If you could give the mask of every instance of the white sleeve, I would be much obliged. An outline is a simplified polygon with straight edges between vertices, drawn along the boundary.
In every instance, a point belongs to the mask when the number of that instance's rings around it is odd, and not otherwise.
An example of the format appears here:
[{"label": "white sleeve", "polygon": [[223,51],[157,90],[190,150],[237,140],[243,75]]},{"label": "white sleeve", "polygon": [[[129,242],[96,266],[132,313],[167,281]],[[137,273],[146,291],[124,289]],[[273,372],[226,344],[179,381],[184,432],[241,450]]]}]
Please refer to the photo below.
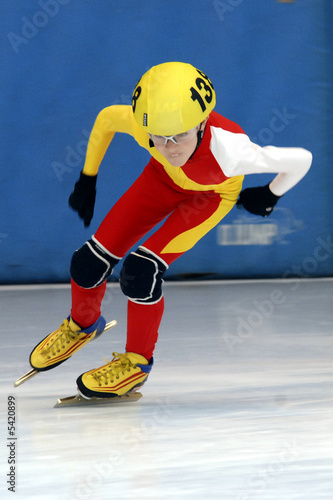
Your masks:
[{"label": "white sleeve", "polygon": [[270,189],[276,196],[281,196],[294,186],[303,178],[310,168],[312,161],[312,154],[304,148],[290,148],[269,146],[261,147],[251,142],[248,136],[244,134],[226,131],[220,128],[211,127],[211,131],[212,135],[210,147],[212,153],[226,176],[231,177],[239,175],[243,175],[263,173],[276,173],[278,174],[270,184]]}]

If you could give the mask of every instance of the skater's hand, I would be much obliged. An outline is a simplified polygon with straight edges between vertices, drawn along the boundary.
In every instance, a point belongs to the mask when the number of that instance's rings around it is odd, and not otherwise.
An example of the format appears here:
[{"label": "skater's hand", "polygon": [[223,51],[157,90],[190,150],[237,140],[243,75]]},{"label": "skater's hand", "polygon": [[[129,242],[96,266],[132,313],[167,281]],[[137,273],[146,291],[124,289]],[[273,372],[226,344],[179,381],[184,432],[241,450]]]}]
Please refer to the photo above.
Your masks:
[{"label": "skater's hand", "polygon": [[96,184],[97,176],[88,176],[81,172],[80,177],[76,184],[72,193],[69,198],[69,204],[71,208],[78,212],[80,218],[84,219],[84,226],[87,227],[89,226],[94,213],[94,209],[96,193]]},{"label": "skater's hand", "polygon": [[272,212],[276,204],[280,197],[273,194],[270,190],[268,185],[265,186],[249,188],[242,191],[237,202],[237,208],[245,208],[249,212],[256,215],[260,215],[264,217],[269,216]]}]

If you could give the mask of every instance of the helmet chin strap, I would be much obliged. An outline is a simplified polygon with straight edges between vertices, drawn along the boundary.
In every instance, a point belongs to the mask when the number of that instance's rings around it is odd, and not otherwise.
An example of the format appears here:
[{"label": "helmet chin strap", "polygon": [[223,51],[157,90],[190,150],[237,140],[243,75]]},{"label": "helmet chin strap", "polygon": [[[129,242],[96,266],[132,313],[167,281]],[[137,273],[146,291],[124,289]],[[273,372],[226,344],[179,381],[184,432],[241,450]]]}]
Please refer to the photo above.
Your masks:
[{"label": "helmet chin strap", "polygon": [[194,151],[190,157],[189,159],[191,159],[201,144],[205,129],[205,126],[204,129],[197,132],[197,143],[196,147]]}]

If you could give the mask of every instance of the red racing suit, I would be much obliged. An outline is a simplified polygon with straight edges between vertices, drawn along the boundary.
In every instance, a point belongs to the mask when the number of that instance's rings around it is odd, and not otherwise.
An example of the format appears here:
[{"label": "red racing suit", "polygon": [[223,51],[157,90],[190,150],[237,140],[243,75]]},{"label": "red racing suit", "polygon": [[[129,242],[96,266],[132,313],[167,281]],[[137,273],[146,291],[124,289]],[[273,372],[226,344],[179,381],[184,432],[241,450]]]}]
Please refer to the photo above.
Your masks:
[{"label": "red racing suit", "polygon": [[[252,143],[240,126],[215,112],[211,112],[199,147],[183,167],[174,167],[153,147],[148,135],[134,121],[131,106],[108,106],[98,115],[89,140],[83,173],[87,175],[97,175],[100,164],[115,132],[121,132],[131,134],[138,144],[148,150],[152,157],[140,176],[111,209],[93,237],[110,255],[120,259],[140,240],[159,223],[164,222],[141,246],[150,251],[168,267],[174,260],[191,248],[206,234],[222,220],[235,204],[241,189],[244,175],[255,173],[277,173],[270,185],[271,191],[279,197],[290,189],[305,175],[311,164],[312,154],[301,148],[277,148],[272,146],[260,147]],[[163,311],[163,297],[156,303],[144,304],[129,300],[128,307],[127,351],[143,355],[149,360],[153,352]],[[105,290],[106,283],[94,289],[81,289],[73,282],[72,287],[72,318],[83,326],[96,320],[100,313],[100,306]],[[93,314],[88,317],[82,312],[93,310]]]}]

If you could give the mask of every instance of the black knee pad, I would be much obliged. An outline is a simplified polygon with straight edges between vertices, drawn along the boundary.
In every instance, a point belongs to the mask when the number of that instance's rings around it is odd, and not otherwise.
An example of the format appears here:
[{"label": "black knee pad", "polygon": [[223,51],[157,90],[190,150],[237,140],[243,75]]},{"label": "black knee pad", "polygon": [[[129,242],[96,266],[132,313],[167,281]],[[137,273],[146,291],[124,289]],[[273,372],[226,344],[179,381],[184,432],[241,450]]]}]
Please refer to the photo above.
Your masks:
[{"label": "black knee pad", "polygon": [[101,284],[112,272],[113,268],[120,260],[112,256],[108,253],[92,239],[86,242],[82,247],[75,251],[72,258],[70,269],[71,276],[75,283],[84,288],[94,288]]},{"label": "black knee pad", "polygon": [[125,259],[123,267],[120,274],[120,285],[124,294],[135,302],[152,303],[158,301],[162,295],[162,290],[163,276],[168,266],[162,262],[158,257],[141,247],[137,251],[132,253]]}]

